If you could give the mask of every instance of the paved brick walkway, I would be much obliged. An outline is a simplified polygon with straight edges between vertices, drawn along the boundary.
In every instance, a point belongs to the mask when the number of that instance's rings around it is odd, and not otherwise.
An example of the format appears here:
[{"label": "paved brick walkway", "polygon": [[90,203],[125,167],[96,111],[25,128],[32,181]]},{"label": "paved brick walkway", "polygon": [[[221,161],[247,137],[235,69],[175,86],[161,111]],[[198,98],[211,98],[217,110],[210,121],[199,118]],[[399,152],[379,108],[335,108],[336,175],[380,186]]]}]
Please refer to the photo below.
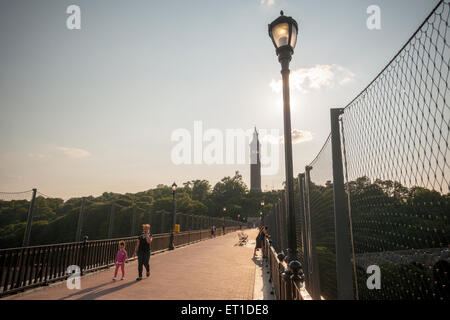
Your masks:
[{"label": "paved brick walkway", "polygon": [[[237,233],[233,232],[219,237],[151,256],[150,260],[151,268],[151,276],[140,281],[136,281],[137,273],[137,261],[126,263],[125,280],[112,281],[114,269],[109,269],[90,275],[81,278],[81,289],[68,290],[64,282],[45,288],[41,288],[28,292],[6,297],[6,299],[77,299],[81,300],[104,299],[122,300],[129,299],[174,300],[188,299],[197,300],[244,300],[253,299],[255,272],[255,263],[252,258],[254,246],[237,246],[238,240]],[[257,229],[245,230],[250,239],[256,239]]]}]

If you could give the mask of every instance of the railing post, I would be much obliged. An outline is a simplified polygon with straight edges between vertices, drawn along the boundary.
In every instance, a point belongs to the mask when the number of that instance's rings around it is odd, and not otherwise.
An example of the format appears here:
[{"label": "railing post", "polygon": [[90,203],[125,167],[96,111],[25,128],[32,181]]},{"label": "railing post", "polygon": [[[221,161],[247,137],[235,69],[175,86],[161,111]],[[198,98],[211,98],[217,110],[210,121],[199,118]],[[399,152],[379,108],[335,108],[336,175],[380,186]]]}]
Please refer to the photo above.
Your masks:
[{"label": "railing post", "polygon": [[312,230],[311,216],[310,207],[310,171],[313,167],[307,166],[305,168],[305,188],[306,217],[307,219],[306,224],[307,230],[309,259],[308,264],[309,277],[310,281],[310,286],[308,289],[310,292],[311,297],[315,300],[321,300],[320,290],[320,286],[319,267],[315,247],[315,242],[314,240],[315,236]]},{"label": "railing post", "polygon": [[113,232],[114,220],[115,207],[114,203],[111,204],[110,217],[109,222],[108,235],[108,239],[111,239],[112,237]]},{"label": "railing post", "polygon": [[24,236],[22,246],[24,247],[29,246],[31,232],[33,217],[35,202],[37,189],[35,188],[31,190],[33,191],[32,196],[28,212],[26,228],[24,234]]},{"label": "railing post", "polygon": [[81,201],[80,209],[79,214],[77,226],[76,236],[75,240],[76,242],[80,242],[81,241],[81,237],[83,221],[84,208],[86,199],[83,197]]},{"label": "railing post", "polygon": [[88,237],[86,236],[84,236],[83,242],[81,248],[81,253],[80,270],[80,275],[82,276],[84,272],[85,269],[87,252]]},{"label": "railing post", "polygon": [[331,123],[331,136],[332,152],[333,174],[334,207],[335,229],[336,261],[337,287],[337,298],[340,300],[352,300],[354,299],[350,239],[350,227],[348,214],[346,206],[346,196],[344,182],[342,155],[340,131],[339,118],[344,109],[330,109]]}]

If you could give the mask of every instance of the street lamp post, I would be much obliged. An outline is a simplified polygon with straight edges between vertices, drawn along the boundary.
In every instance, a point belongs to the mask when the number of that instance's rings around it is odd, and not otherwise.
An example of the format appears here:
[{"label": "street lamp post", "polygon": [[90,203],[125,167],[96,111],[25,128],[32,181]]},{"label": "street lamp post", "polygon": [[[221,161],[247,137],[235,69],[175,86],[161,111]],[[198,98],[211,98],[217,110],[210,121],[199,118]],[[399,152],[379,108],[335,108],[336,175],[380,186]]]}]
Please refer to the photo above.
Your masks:
[{"label": "street lamp post", "polygon": [[170,238],[169,250],[174,250],[175,246],[174,243],[175,237],[175,233],[176,215],[176,194],[177,186],[175,182],[172,185],[173,203],[173,210],[172,225],[171,240]]},{"label": "street lamp post", "polygon": [[223,209],[223,224],[222,226],[223,230],[223,234],[225,234],[225,216],[227,208],[225,206]]},{"label": "street lamp post", "polygon": [[263,199],[261,202],[261,210],[260,215],[261,225],[264,225],[263,221],[264,217],[264,205],[265,203]]},{"label": "street lamp post", "polygon": [[298,26],[297,22],[291,17],[284,16],[283,11],[281,11],[280,16],[269,25],[269,35],[276,49],[276,53],[281,66],[281,71],[283,83],[283,93],[284,133],[285,157],[286,190],[288,215],[288,221],[287,225],[288,229],[288,261],[293,261],[297,259],[296,245],[295,224],[293,172],[291,129],[290,107],[289,76],[290,73],[289,66],[297,40]]}]

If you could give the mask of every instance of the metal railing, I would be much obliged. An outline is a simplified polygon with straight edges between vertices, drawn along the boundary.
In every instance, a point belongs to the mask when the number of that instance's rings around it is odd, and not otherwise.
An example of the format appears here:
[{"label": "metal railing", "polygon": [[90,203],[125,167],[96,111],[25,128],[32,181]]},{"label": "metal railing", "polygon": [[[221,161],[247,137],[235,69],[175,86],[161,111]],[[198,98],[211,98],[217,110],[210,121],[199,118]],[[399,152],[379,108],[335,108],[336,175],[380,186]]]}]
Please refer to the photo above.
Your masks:
[{"label": "metal railing", "polygon": [[[69,266],[74,265],[80,268],[81,275],[114,266],[119,241],[124,239],[128,253],[132,253],[137,243],[137,237],[122,238],[78,242],[4,249],[0,249],[0,296],[14,293],[35,287],[48,285],[53,282],[63,280],[71,275],[66,272]],[[175,234],[175,246],[178,247],[187,245],[211,238],[211,229],[181,232]],[[154,234],[151,249],[152,254],[168,250],[170,243],[170,233]],[[226,227],[225,233],[234,232],[242,227]],[[223,232],[222,228],[217,228],[215,236],[220,236]],[[127,261],[134,261],[137,257],[129,257]]]},{"label": "metal railing", "polygon": [[289,267],[285,260],[285,256],[281,253],[277,253],[275,249],[272,245],[272,241],[266,237],[264,241],[262,249],[263,255],[263,260],[265,260],[269,268],[270,276],[270,281],[274,289],[275,297],[279,300],[303,300],[301,293],[302,283],[303,279],[300,273],[300,269],[298,268]]}]

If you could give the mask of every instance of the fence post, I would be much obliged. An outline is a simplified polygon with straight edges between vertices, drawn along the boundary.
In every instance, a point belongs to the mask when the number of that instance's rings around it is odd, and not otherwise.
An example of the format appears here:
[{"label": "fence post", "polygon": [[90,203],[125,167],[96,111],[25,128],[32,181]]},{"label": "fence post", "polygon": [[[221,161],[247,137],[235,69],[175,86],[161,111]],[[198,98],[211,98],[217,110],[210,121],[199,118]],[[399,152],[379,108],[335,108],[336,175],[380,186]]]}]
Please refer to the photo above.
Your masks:
[{"label": "fence post", "polygon": [[283,233],[282,232],[282,225],[281,214],[280,205],[281,207],[280,201],[281,203],[280,198],[277,199],[276,208],[276,214],[278,230],[277,244],[278,248],[278,253],[281,253],[283,247],[282,238]]},{"label": "fence post", "polygon": [[84,208],[86,199],[83,197],[81,201],[80,209],[79,214],[77,226],[76,236],[75,240],[76,242],[80,242],[81,241],[81,237],[83,221]]},{"label": "fence post", "polygon": [[86,259],[87,253],[86,255],[88,241],[88,237],[86,236],[84,236],[83,242],[81,248],[81,253],[80,270],[80,276],[82,276],[84,272],[86,265]]},{"label": "fence post", "polygon": [[279,211],[280,207],[279,203],[279,199],[278,199],[275,205],[275,210],[274,215],[275,213],[276,229],[276,243],[277,251],[280,252],[281,252],[282,247],[281,242],[281,233],[282,235],[281,229],[281,225]]},{"label": "fence post", "polygon": [[334,207],[335,229],[336,261],[337,287],[337,298],[340,300],[354,300],[352,269],[350,241],[350,234],[349,219],[346,206],[346,197],[344,181],[340,131],[339,118],[344,109],[330,109],[331,123],[331,136],[332,152],[333,174]]},{"label": "fence post", "polygon": [[305,275],[305,279],[308,287],[310,286],[308,260],[309,255],[308,246],[308,240],[306,230],[306,215],[305,192],[305,175],[306,174],[302,173],[298,175],[299,192],[300,208],[300,228],[301,232],[302,242],[303,267]]},{"label": "fence post", "polygon": [[282,190],[281,193],[280,208],[281,224],[283,232],[282,243],[282,247],[284,251],[285,256],[288,256],[287,247],[288,249],[286,238],[287,240],[287,228],[286,211],[287,213],[286,206],[286,194],[285,190]]},{"label": "fence post", "polygon": [[33,193],[28,212],[26,228],[25,231],[22,246],[24,247],[29,246],[30,237],[32,225],[34,209],[36,196],[37,189],[35,188],[31,190],[33,191]]},{"label": "fence post", "polygon": [[137,212],[136,205],[133,206],[132,218],[131,225],[130,236],[133,236],[134,232],[135,234],[136,222],[136,216]]},{"label": "fence post", "polygon": [[319,268],[318,261],[315,248],[315,240],[314,242],[315,235],[312,229],[310,201],[310,187],[311,183],[310,178],[310,172],[313,168],[309,166],[305,166],[305,191],[306,216],[307,220],[306,225],[307,229],[308,247],[309,259],[308,264],[310,283],[310,287],[309,288],[311,297],[315,300],[321,300],[320,289],[320,285]]},{"label": "fence post", "polygon": [[109,225],[108,232],[108,239],[111,239],[112,237],[114,221],[115,206],[114,203],[112,203],[110,213]]}]

